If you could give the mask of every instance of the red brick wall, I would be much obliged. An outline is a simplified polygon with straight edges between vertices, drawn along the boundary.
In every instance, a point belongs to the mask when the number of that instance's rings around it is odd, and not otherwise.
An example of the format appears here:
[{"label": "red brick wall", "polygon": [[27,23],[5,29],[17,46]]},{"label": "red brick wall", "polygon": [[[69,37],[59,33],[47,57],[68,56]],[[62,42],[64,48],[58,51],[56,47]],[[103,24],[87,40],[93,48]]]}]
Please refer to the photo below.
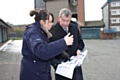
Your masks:
[{"label": "red brick wall", "polygon": [[102,30],[100,33],[100,39],[112,39],[116,37],[116,33],[104,33]]},{"label": "red brick wall", "polygon": [[78,0],[78,21],[80,21],[83,25],[84,27],[85,23],[85,18],[84,5],[84,0]]}]

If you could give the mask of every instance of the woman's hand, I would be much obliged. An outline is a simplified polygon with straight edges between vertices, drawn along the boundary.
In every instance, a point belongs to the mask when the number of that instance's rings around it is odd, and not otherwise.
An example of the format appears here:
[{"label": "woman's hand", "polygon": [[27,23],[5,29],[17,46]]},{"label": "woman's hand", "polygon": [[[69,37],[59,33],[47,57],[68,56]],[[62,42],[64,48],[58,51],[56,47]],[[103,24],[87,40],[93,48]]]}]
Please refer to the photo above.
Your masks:
[{"label": "woman's hand", "polygon": [[64,38],[65,41],[67,46],[72,45],[73,45],[74,39],[72,34],[71,37],[69,32]]}]

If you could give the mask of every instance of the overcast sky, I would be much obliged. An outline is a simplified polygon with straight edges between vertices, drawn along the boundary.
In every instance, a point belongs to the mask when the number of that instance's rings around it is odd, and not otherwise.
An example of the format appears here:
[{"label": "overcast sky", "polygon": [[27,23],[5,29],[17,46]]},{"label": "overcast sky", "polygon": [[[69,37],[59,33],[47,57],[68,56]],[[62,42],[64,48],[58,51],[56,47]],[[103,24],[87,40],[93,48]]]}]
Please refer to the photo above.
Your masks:
[{"label": "overcast sky", "polygon": [[[22,24],[28,24],[34,22],[34,18],[29,16],[30,9],[31,10],[35,9],[34,8],[34,0],[0,0],[0,18],[6,22],[9,22],[15,25]],[[97,20],[101,20],[102,18],[102,11],[101,7],[105,4],[107,0],[85,0],[85,21]]]}]

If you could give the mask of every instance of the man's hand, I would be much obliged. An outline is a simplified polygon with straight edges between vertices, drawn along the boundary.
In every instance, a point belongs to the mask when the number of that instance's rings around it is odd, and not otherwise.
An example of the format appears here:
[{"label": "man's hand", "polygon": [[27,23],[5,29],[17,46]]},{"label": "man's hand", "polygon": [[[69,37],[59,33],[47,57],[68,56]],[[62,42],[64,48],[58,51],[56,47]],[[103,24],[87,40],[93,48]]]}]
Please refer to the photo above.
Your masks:
[{"label": "man's hand", "polygon": [[78,49],[76,53],[77,55],[78,57],[81,53],[80,49],[79,51]]},{"label": "man's hand", "polygon": [[66,42],[67,46],[72,45],[73,45],[74,39],[72,34],[71,37],[69,32],[64,38],[65,42]]}]

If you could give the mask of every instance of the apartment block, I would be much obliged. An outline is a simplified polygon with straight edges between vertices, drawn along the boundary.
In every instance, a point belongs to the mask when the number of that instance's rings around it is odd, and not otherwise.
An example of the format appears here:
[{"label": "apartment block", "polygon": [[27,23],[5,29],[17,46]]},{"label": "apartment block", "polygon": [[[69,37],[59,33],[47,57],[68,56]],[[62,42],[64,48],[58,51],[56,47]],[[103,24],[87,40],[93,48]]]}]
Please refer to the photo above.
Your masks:
[{"label": "apartment block", "polygon": [[116,32],[120,32],[120,0],[109,0],[102,6],[101,10],[102,9],[103,20],[105,24],[104,31],[105,33]]}]

